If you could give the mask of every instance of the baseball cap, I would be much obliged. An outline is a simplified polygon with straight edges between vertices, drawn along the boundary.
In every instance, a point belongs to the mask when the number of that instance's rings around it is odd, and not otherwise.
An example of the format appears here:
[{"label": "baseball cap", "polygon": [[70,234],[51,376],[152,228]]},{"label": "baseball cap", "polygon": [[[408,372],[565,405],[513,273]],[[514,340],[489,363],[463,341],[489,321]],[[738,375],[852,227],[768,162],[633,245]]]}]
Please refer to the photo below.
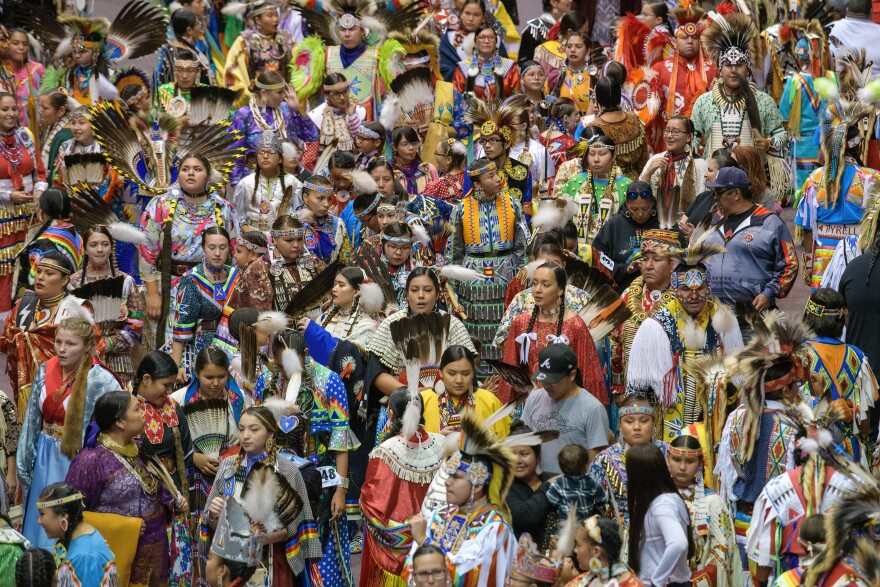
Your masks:
[{"label": "baseball cap", "polygon": [[706,187],[711,189],[726,188],[736,188],[744,190],[749,189],[750,185],[749,179],[746,173],[741,169],[733,167],[724,167],[719,170],[714,182],[710,182],[706,183]]},{"label": "baseball cap", "polygon": [[538,353],[538,368],[534,376],[534,380],[543,383],[555,383],[572,372],[577,366],[577,358],[571,347],[566,344],[556,343],[545,347]]}]

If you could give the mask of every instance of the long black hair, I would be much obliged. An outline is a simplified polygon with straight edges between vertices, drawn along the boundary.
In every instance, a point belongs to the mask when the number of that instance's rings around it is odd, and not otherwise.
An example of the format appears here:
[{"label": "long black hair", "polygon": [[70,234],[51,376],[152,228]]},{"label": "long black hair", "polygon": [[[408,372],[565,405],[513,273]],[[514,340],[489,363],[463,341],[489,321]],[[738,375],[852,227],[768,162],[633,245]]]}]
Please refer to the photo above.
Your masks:
[{"label": "long black hair", "polygon": [[45,549],[32,547],[24,551],[16,563],[14,573],[14,584],[18,587],[52,587],[56,568],[54,555]]},{"label": "long black hair", "polygon": [[[564,269],[554,263],[544,263],[535,270],[547,269],[552,271],[558,286],[562,292],[560,299],[560,305],[558,314],[556,336],[561,336],[565,312],[565,292],[567,284],[567,276]],[[540,309],[536,303],[531,316],[526,332],[528,333],[532,332],[538,317]]]},{"label": "long black hair", "polygon": [[108,227],[104,225],[90,226],[82,236],[83,244],[83,251],[81,267],[83,284],[87,283],[87,273],[89,261],[87,252],[88,243],[91,237],[96,234],[100,234],[105,236],[110,240],[111,246],[109,258],[109,266],[112,277],[116,277],[117,273],[115,250],[116,242]]},{"label": "long black hair", "polygon": [[[655,499],[663,494],[672,493],[681,497],[673,480],[662,451],[653,444],[630,446],[625,455],[628,484],[628,509],[630,516],[628,564],[637,575],[641,568],[641,545],[644,534],[644,524],[648,510]],[[692,556],[694,547],[690,524],[684,529],[688,537],[688,559]]]},{"label": "long black hair", "polygon": [[[63,537],[59,538],[59,543],[65,547],[69,547],[72,536],[79,524],[83,522],[83,512],[85,507],[82,499],[76,499],[50,507],[50,509],[57,515],[67,515],[68,527]],[[43,502],[53,501],[72,496],[80,492],[75,486],[65,482],[60,482],[49,485],[43,489],[39,496],[38,501]]]},{"label": "long black hair", "polygon": [[166,352],[159,350],[154,350],[143,357],[138,365],[134,378],[132,382],[133,393],[137,394],[140,385],[145,375],[149,375],[152,380],[162,379],[177,375],[178,371],[178,366],[174,359]]}]

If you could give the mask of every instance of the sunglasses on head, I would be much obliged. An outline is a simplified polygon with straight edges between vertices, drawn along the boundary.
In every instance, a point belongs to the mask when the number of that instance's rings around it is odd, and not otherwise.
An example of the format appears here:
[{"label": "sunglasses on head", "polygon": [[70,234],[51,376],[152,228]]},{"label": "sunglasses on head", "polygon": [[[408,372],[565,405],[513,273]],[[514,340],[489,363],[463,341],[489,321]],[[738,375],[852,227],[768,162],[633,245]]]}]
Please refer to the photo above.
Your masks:
[{"label": "sunglasses on head", "polygon": [[627,192],[625,197],[629,200],[635,200],[639,198],[649,200],[653,200],[654,198],[653,194],[649,191],[640,191],[638,192]]}]

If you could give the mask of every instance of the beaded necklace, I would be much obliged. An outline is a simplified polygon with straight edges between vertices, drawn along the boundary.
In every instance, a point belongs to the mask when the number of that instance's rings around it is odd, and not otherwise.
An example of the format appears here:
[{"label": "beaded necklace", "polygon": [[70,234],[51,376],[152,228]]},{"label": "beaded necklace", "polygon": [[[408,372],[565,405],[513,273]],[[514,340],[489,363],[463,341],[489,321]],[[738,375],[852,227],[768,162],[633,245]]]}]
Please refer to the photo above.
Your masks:
[{"label": "beaded necklace", "polygon": [[[15,172],[18,173],[18,167],[21,163],[23,156],[23,151],[18,137],[15,133],[15,131],[10,131],[10,132],[2,134],[4,140],[0,140],[0,155],[7,160]],[[5,139],[9,136],[12,136],[13,140],[13,144],[9,145]]]},{"label": "beaded necklace", "polygon": [[271,131],[276,133],[280,133],[286,139],[286,129],[283,124],[283,117],[278,112],[273,117],[273,121],[271,126],[266,120],[260,107],[256,104],[256,100],[253,96],[250,101],[251,112],[252,112],[255,122],[262,131]]},{"label": "beaded necklace", "polygon": [[119,462],[124,466],[127,471],[135,477],[145,493],[150,496],[155,495],[158,489],[158,479],[150,473],[138,458],[138,447],[132,442],[124,446],[119,444],[108,435],[102,432],[98,436],[98,442],[114,455]]}]

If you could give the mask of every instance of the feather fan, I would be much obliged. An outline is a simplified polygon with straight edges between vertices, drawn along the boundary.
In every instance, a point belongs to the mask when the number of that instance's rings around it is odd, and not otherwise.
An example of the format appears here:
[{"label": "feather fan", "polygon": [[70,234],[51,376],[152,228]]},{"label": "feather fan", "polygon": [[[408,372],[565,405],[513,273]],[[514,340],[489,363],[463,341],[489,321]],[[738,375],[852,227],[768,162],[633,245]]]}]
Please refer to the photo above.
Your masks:
[{"label": "feather fan", "polygon": [[140,229],[122,221],[99,195],[91,185],[87,184],[70,185],[69,193],[72,211],[71,222],[80,234],[85,234],[89,228],[100,225],[106,225],[116,240],[140,245],[147,237]]},{"label": "feather fan", "polygon": [[549,430],[547,431],[523,433],[509,436],[504,439],[504,445],[510,448],[518,446],[536,446],[559,438],[560,432],[556,430]]},{"label": "feather fan", "polygon": [[[304,508],[305,503],[303,497],[293,489],[285,477],[276,470],[277,466],[273,466],[265,462],[261,462],[254,465],[243,486],[242,493],[248,515],[253,522],[258,522],[269,532],[285,528],[291,524],[297,519]],[[256,515],[252,514],[250,507],[256,507]]]},{"label": "feather fan", "polygon": [[589,290],[606,286],[612,289],[616,289],[616,285],[611,277],[597,268],[591,266],[579,258],[573,255],[566,255],[565,260],[565,269],[568,276],[568,285],[582,289]]},{"label": "feather fan", "polygon": [[82,183],[95,185],[104,183],[105,177],[105,170],[107,163],[106,159],[102,153],[83,153],[63,156],[65,168],[63,173],[65,182],[68,186],[72,186]]},{"label": "feather fan", "polygon": [[70,291],[73,296],[90,301],[92,312],[96,323],[115,322],[120,319],[121,307],[125,300],[124,287],[127,275],[120,275],[88,283]]},{"label": "feather fan", "polygon": [[221,449],[225,446],[227,439],[227,434],[231,432],[229,423],[228,402],[224,397],[217,399],[200,399],[184,405],[183,409],[187,419],[193,444],[200,452],[211,458],[219,459]]},{"label": "feather fan", "polygon": [[317,306],[321,306],[332,288],[337,274],[342,266],[341,260],[337,259],[323,270],[311,281],[302,288],[299,292],[295,294],[285,310],[285,313],[292,317],[297,318],[305,314]]},{"label": "feather fan", "polygon": [[418,314],[398,320],[390,323],[391,334],[401,356],[405,360],[417,360],[422,364],[439,364],[440,355],[445,347],[449,330],[450,314],[431,313],[426,315]]},{"label": "feather fan", "polygon": [[394,127],[401,124],[416,127],[429,123],[433,120],[434,101],[433,96],[432,76],[430,68],[414,68],[396,77],[391,83],[391,88],[397,99],[397,106],[399,110],[399,120],[395,121]]},{"label": "feather fan", "polygon": [[610,334],[615,328],[627,320],[633,314],[616,291],[606,284],[596,286],[590,286],[583,288],[588,292],[589,300],[578,313],[590,330],[591,336],[594,341],[600,341]]},{"label": "feather fan", "polygon": [[236,129],[231,129],[231,121],[226,120],[210,125],[204,125],[197,127],[191,127],[183,130],[179,139],[177,152],[183,154],[193,153],[200,154],[207,158],[210,163],[212,170],[219,172],[225,182],[239,159],[244,156],[245,146],[235,147],[242,138],[242,134]]},{"label": "feather fan", "polygon": [[228,119],[233,111],[233,106],[238,97],[238,93],[230,89],[211,86],[195,86],[190,91],[190,104],[188,109],[189,125],[192,126],[217,123]]},{"label": "feather fan", "polygon": [[534,387],[527,365],[511,365],[500,360],[490,359],[485,360],[503,380],[511,386],[515,395],[527,394],[531,392]]}]

